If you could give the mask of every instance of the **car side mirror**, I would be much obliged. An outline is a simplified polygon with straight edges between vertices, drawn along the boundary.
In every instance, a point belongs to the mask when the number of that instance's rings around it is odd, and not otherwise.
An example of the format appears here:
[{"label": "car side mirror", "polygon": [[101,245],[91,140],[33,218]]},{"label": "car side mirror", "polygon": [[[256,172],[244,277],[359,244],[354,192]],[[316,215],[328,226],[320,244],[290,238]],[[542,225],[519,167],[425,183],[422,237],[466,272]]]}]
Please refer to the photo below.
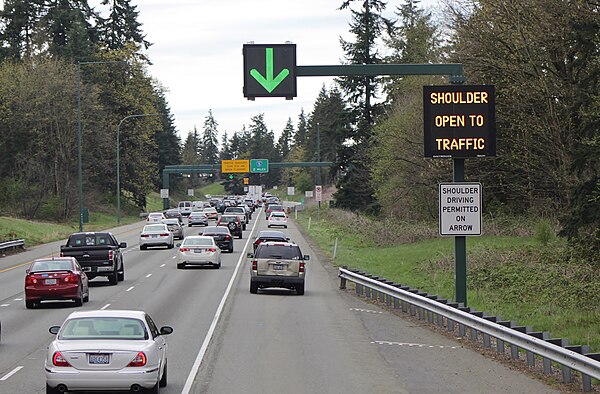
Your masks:
[{"label": "car side mirror", "polygon": [[305,255],[304,254],[303,259],[307,261],[308,260],[310,260],[310,256],[309,255]]},{"label": "car side mirror", "polygon": [[120,248],[127,248],[127,243],[125,242],[121,242],[119,245]]},{"label": "car side mirror", "polygon": [[160,328],[160,334],[163,335],[168,335],[172,333],[173,333],[173,328],[169,326],[164,326]]},{"label": "car side mirror", "polygon": [[49,331],[50,333],[55,335],[59,332],[60,328],[60,326],[51,326],[49,329]]},{"label": "car side mirror", "polygon": [[179,243],[175,244],[176,247],[180,247],[181,245],[181,243]]},{"label": "car side mirror", "polygon": [[254,258],[254,254],[252,253],[248,253],[247,256],[247,258]]}]

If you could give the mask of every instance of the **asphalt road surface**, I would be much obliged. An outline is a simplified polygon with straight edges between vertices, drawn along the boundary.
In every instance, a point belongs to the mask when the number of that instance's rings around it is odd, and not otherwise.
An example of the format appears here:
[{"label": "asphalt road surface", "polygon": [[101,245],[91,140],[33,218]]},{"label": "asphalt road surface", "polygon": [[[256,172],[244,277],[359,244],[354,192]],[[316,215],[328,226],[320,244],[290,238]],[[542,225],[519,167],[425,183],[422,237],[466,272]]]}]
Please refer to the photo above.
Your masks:
[{"label": "asphalt road surface", "polygon": [[[258,294],[250,294],[247,252],[257,232],[267,228],[263,213],[256,211],[242,239],[235,239],[234,254],[222,254],[222,269],[200,268],[177,270],[175,264],[176,249],[157,248],[140,252],[138,238],[143,222],[112,229],[117,239],[128,243],[124,258],[126,270],[125,281],[110,287],[104,277],[90,281],[90,302],[79,308],[70,302],[50,302],[32,310],[25,309],[23,289],[25,269],[33,259],[57,254],[63,241],[36,247],[19,254],[0,258],[0,319],[2,326],[0,345],[0,393],[41,393],[45,391],[44,362],[47,346],[55,337],[48,332],[49,326],[60,324],[73,310],[114,309],[134,309],[147,311],[159,326],[171,325],[175,332],[167,337],[168,347],[169,383],[162,393],[552,393],[552,388],[463,347],[457,342],[423,328],[338,289],[334,271],[318,259],[293,222],[284,230],[311,258],[307,265],[306,294],[298,297],[293,291],[278,289],[260,290]],[[201,227],[185,227],[186,235],[199,234]]]}]

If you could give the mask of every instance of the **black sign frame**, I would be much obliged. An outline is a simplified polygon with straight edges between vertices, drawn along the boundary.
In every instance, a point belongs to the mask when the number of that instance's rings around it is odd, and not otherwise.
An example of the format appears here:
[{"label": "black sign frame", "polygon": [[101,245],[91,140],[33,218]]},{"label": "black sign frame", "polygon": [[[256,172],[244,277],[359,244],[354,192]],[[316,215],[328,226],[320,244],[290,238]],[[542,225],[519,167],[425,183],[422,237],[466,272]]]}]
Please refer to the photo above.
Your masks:
[{"label": "black sign frame", "polygon": [[[251,99],[258,97],[284,97],[289,100],[297,96],[296,48],[296,44],[243,44],[243,82],[244,80],[243,91],[244,97]],[[267,52],[267,48],[272,48],[272,77],[276,78],[282,70],[287,69],[290,73],[270,92],[250,74],[253,69],[258,71],[263,77],[268,78],[267,73],[267,64],[269,61],[269,56]]]},{"label": "black sign frame", "polygon": [[438,85],[438,86],[423,86],[424,122],[424,157],[429,158],[451,158],[455,159],[496,157],[495,85]]}]

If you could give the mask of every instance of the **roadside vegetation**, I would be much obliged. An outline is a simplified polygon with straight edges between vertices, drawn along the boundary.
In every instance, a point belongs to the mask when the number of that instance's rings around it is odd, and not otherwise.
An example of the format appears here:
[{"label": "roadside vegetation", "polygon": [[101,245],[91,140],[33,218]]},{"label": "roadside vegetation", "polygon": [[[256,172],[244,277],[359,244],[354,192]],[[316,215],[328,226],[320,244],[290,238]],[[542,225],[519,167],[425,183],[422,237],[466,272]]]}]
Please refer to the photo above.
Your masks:
[{"label": "roadside vegetation", "polygon": [[[600,301],[597,291],[600,286],[600,273],[585,256],[578,255],[562,240],[553,235],[552,224],[547,220],[515,218],[499,222],[487,217],[484,221],[485,236],[469,237],[467,243],[468,287],[468,305],[476,309],[533,327],[537,330],[551,332],[554,337],[566,337],[573,344],[589,345],[593,351],[600,351]],[[298,212],[298,222],[308,235],[328,257],[332,258],[336,237],[338,244],[334,265],[360,269],[375,275],[450,299],[454,299],[454,254],[453,238],[442,238],[437,235],[437,222],[418,224],[403,223],[392,220],[375,220],[367,216],[336,209],[321,209],[318,220],[316,208]]]}]

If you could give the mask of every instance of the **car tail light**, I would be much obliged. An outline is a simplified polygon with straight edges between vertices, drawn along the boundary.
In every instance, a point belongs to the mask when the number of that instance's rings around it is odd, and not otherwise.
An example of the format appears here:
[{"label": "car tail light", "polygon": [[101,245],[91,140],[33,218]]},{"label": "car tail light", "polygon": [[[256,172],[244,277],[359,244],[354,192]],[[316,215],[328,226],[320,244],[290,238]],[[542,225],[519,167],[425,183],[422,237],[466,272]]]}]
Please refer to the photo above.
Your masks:
[{"label": "car tail light", "polygon": [[186,252],[190,251],[190,248],[184,247],[180,247],[179,251],[182,252]]},{"label": "car tail light", "polygon": [[28,286],[33,285],[38,283],[37,279],[30,275],[27,275],[25,281],[25,285]]},{"label": "car tail light", "polygon": [[231,240],[231,236],[230,235],[226,235],[225,238],[225,240]]},{"label": "car tail light", "polygon": [[64,358],[60,352],[55,352],[52,359],[53,365],[60,367],[69,367],[71,366],[68,361]]},{"label": "car tail light", "polygon": [[211,247],[206,249],[208,250],[206,251],[211,252],[216,252],[216,248]]},{"label": "car tail light", "polygon": [[64,278],[64,282],[69,283],[77,283],[78,281],[78,277],[76,274],[72,273],[70,273]]},{"label": "car tail light", "polygon": [[301,273],[305,272],[305,264],[304,262],[300,262],[299,265],[299,272]]},{"label": "car tail light", "polygon": [[64,252],[61,251],[60,253],[60,257],[64,257]]},{"label": "car tail light", "polygon": [[257,260],[252,260],[251,265],[252,263],[252,270],[257,270]]},{"label": "car tail light", "polygon": [[150,236],[149,234],[141,234],[142,239],[143,238],[146,238]]},{"label": "car tail light", "polygon": [[108,259],[112,261],[114,257],[114,252],[113,250],[109,250],[108,257]]},{"label": "car tail light", "polygon": [[261,239],[257,239],[254,244],[254,245],[258,246],[259,244],[263,242],[263,240]]},{"label": "car tail light", "polygon": [[169,233],[161,233],[160,236],[165,237],[167,237],[171,234]]},{"label": "car tail light", "polygon": [[128,365],[128,367],[141,367],[146,365],[147,359],[145,353],[141,352],[139,352],[136,356]]}]

